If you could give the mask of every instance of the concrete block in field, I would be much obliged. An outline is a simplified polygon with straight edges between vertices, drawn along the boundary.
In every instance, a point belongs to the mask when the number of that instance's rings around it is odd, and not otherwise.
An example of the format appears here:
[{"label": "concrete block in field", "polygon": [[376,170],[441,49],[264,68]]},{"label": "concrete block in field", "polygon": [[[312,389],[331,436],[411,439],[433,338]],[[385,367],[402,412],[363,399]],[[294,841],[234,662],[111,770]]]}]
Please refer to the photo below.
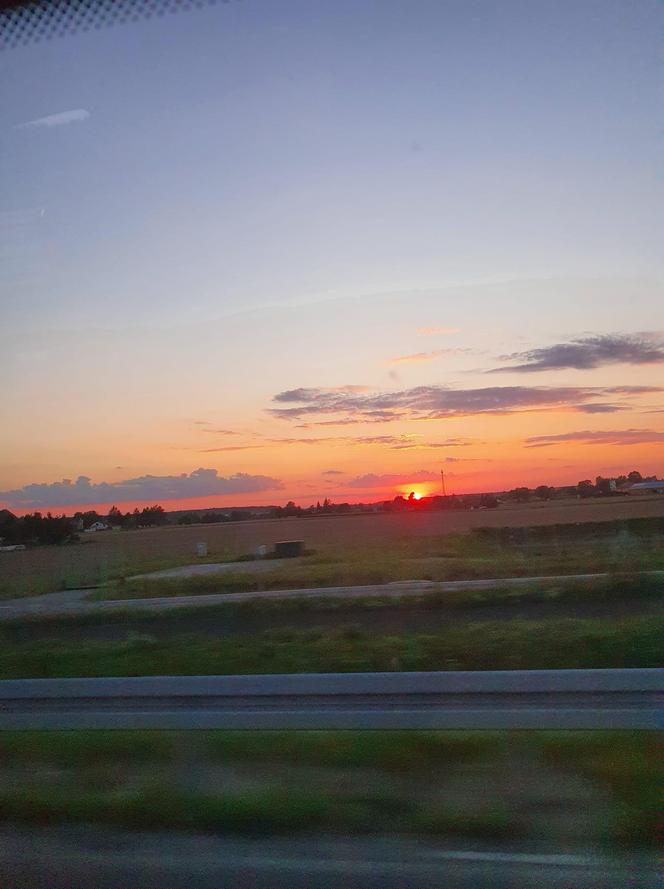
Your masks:
[{"label": "concrete block in field", "polygon": [[283,541],[275,543],[274,552],[275,557],[280,558],[291,558],[301,556],[304,550],[304,541]]},{"label": "concrete block in field", "polygon": [[200,557],[204,557],[208,555],[208,550],[206,542],[198,542],[196,545],[196,554]]}]

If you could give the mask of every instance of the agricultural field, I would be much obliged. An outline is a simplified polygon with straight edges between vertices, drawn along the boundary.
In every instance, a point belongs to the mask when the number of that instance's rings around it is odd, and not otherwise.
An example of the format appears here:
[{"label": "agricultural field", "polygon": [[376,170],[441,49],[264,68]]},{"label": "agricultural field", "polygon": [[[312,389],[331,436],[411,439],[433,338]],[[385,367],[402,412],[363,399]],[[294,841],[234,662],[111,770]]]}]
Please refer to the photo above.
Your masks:
[{"label": "agricultural field", "polygon": [[[631,521],[638,518],[664,519],[664,497],[653,497],[504,505],[496,510],[403,514],[367,514],[250,521],[217,525],[177,526],[82,535],[81,543],[65,546],[41,546],[21,552],[0,553],[0,598],[9,598],[98,585],[196,561],[196,542],[207,542],[209,562],[232,561],[250,554],[260,545],[271,545],[282,539],[302,539],[313,554],[303,573],[291,566],[278,582],[285,586],[380,582],[390,580],[418,578],[447,579],[466,577],[515,576],[525,573],[571,573],[575,571],[610,570],[610,562],[625,561],[617,548],[609,560],[602,554],[594,563],[579,551],[579,559],[569,558],[565,551],[550,545],[548,558],[543,551],[538,564],[532,561],[533,552],[523,539],[512,555],[495,561],[496,550],[479,553],[474,543],[469,550],[463,545],[441,544],[447,539],[473,540],[465,533],[481,527],[501,528]],[[627,570],[646,570],[639,554]],[[444,563],[413,564],[407,560],[440,558]]]},{"label": "agricultural field", "polygon": [[475,841],[520,841],[532,850],[556,848],[560,853],[595,847],[615,851],[656,847],[662,765],[653,733],[407,732],[132,732],[76,731],[72,732],[4,732],[0,736],[0,818],[14,823],[95,822],[127,827],[170,828],[245,835],[333,833],[347,835],[388,834]]},{"label": "agricultural field", "polygon": [[[171,675],[417,670],[654,667],[663,664],[664,519],[636,518],[613,521],[522,527],[498,527],[436,535],[395,536],[386,548],[384,539],[367,538],[362,544],[324,540],[309,554],[297,559],[267,561],[267,571],[166,579],[108,580],[104,586],[89,592],[89,600],[127,599],[127,607],[113,614],[97,611],[66,615],[31,614],[5,621],[0,627],[0,678],[72,676]],[[249,599],[169,612],[147,609],[148,602],[130,611],[131,599],[293,588],[380,583],[417,578],[441,580],[496,577],[491,587],[411,588],[406,596],[403,586],[371,598],[354,591],[348,597],[328,596]],[[561,580],[554,575],[605,572],[604,577]],[[143,532],[109,534],[105,540],[140,539]],[[150,539],[164,541],[178,530],[149,532]],[[541,574],[543,580],[518,585],[510,579]],[[356,519],[341,519],[338,528],[352,526]]]}]

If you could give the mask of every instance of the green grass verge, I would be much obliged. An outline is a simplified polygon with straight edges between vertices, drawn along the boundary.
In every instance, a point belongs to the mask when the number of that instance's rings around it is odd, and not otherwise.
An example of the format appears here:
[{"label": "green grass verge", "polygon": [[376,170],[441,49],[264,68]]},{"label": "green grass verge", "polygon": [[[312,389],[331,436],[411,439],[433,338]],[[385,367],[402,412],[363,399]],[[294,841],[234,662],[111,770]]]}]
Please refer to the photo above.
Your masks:
[{"label": "green grass verge", "polygon": [[663,663],[664,618],[652,616],[615,620],[590,620],[506,621],[454,624],[430,634],[410,633],[380,636],[353,626],[339,629],[275,630],[255,635],[227,638],[184,636],[163,640],[140,634],[122,642],[6,642],[0,649],[0,678],[93,676],[182,675],[385,671],[632,667],[657,667]]},{"label": "green grass verge", "polygon": [[[429,607],[469,607],[510,603],[516,604],[541,601],[578,602],[605,602],[623,599],[662,599],[664,595],[664,573],[640,573],[634,574],[615,574],[604,577],[566,580],[540,580],[527,585],[502,585],[498,579],[495,586],[485,589],[435,590],[417,595],[399,596],[358,596],[352,599],[338,597],[325,600],[308,597],[296,598],[247,599],[244,603],[230,602],[223,607],[252,610],[318,610],[348,607],[352,605],[371,607],[420,604]],[[212,577],[191,578],[179,580],[143,581],[134,590],[122,585],[105,587],[90,594],[89,601],[144,598],[222,594],[298,588],[290,585],[293,581],[291,577],[288,583],[273,583],[240,575],[216,575]]]},{"label": "green grass verge", "polygon": [[61,767],[75,767],[93,765],[110,759],[126,762],[159,762],[171,760],[173,753],[173,736],[164,732],[117,730],[111,732],[92,730],[42,732],[38,731],[10,731],[0,732],[0,765],[12,762],[48,762]]},{"label": "green grass verge", "polygon": [[[568,564],[555,563],[544,566],[533,563],[518,566],[500,566],[487,561],[473,567],[470,561],[461,562],[453,572],[448,566],[424,562],[412,564],[388,558],[373,569],[351,562],[347,565],[302,565],[292,569],[284,568],[259,574],[225,573],[179,578],[145,578],[112,583],[90,593],[90,601],[257,592],[298,589],[375,585],[416,579],[437,582],[482,579],[497,579],[496,590],[501,589],[500,578],[573,574],[577,570],[585,574],[593,571],[614,573],[609,579],[600,577],[595,580],[539,581],[537,595],[549,588],[563,596],[568,589],[570,596],[593,598],[614,588],[618,595],[622,584],[639,596],[660,595],[664,592],[664,575],[648,575],[643,565],[630,573],[624,567],[610,564],[571,568]],[[441,594],[452,604],[495,598],[486,592],[458,591]],[[514,597],[527,597],[523,587],[508,587],[501,588]]]},{"label": "green grass verge", "polygon": [[505,735],[497,732],[450,732],[392,731],[370,732],[348,731],[307,731],[303,732],[269,731],[258,733],[239,731],[220,731],[208,733],[206,747],[210,757],[223,761],[255,761],[288,762],[325,767],[370,767],[392,773],[415,772],[429,769],[442,763],[455,763],[496,757],[504,748]]},{"label": "green grass verge", "polygon": [[[5,771],[29,767],[36,777],[13,785],[5,778],[0,786],[0,819],[44,824],[71,821],[106,823],[125,827],[172,828],[253,834],[291,833],[305,831],[375,832],[429,834],[500,840],[527,834],[527,815],[522,821],[504,801],[489,792],[469,805],[452,804],[405,790],[404,777],[433,777],[477,761],[484,776],[487,768],[500,770],[504,761],[547,764],[563,773],[575,772],[609,792],[613,801],[599,817],[608,817],[607,843],[613,848],[656,848],[661,841],[661,789],[664,772],[659,739],[655,732],[250,732],[165,732],[72,731],[66,732],[0,732],[0,763]],[[265,772],[264,787],[242,793],[188,791],[177,785],[177,776],[194,769],[214,768],[217,763],[250,762],[260,770],[271,762],[279,767]],[[316,785],[318,769],[332,768],[353,778],[339,787]],[[374,783],[379,773],[398,776],[398,781]],[[304,789],[302,768],[311,770],[311,785]]]},{"label": "green grass verge", "polygon": [[622,846],[633,848],[637,846],[652,847],[661,846],[664,841],[664,760],[662,756],[661,739],[644,732],[642,743],[635,743],[634,735],[627,733],[598,732],[594,733],[544,733],[534,741],[547,759],[556,765],[571,768],[609,788],[618,804],[615,808],[611,828],[612,839]]},{"label": "green grass verge", "polygon": [[105,823],[130,828],[173,828],[253,835],[291,834],[296,832],[329,831],[349,833],[421,833],[486,838],[518,836],[523,830],[515,817],[493,810],[469,814],[427,809],[389,795],[359,793],[355,795],[340,797],[322,792],[272,789],[260,793],[237,795],[217,795],[183,792],[171,787],[154,784],[131,792],[78,791],[62,788],[37,791],[0,791],[0,819],[45,824],[67,821]]},{"label": "green grass verge", "polygon": [[[353,621],[355,615],[364,620],[379,608],[406,612],[413,609],[461,613],[480,608],[515,606],[539,603],[569,605],[578,603],[649,602],[661,601],[664,595],[664,575],[643,574],[639,575],[619,575],[607,578],[559,583],[541,583],[525,586],[500,586],[478,590],[438,591],[395,596],[319,597],[258,598],[209,604],[204,603],[180,606],[176,609],[159,611],[138,607],[115,608],[111,611],[102,611],[77,614],[28,614],[2,620],[11,627],[24,626],[89,626],[147,622],[155,627],[173,625],[182,617],[195,615],[203,619],[209,617],[248,618],[262,615],[286,617],[290,614],[338,613],[343,622]],[[2,624],[0,624],[0,641],[2,637]]]}]

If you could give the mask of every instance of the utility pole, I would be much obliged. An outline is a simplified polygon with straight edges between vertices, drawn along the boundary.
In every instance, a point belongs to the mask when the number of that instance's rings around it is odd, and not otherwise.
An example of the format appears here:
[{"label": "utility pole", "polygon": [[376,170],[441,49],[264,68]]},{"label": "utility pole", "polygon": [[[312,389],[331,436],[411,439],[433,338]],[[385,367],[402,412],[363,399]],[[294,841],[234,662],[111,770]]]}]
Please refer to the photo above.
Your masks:
[{"label": "utility pole", "polygon": [[446,492],[444,474],[444,472],[441,468],[441,475],[442,495],[443,497],[447,497]]}]

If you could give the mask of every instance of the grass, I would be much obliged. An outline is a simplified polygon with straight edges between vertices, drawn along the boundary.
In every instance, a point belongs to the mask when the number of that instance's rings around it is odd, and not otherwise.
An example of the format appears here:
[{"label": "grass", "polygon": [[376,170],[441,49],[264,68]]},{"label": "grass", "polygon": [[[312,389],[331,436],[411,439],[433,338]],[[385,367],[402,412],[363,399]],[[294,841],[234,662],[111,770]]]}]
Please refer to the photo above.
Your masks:
[{"label": "grass", "polygon": [[613,838],[619,845],[627,847],[663,845],[664,841],[664,796],[664,760],[662,756],[661,738],[646,735],[646,743],[636,744],[632,735],[606,732],[580,734],[544,733],[537,741],[546,758],[552,763],[572,768],[589,778],[608,787],[617,801],[611,831]]},{"label": "grass", "polygon": [[[382,584],[399,580],[407,580],[406,571],[390,571],[388,565],[370,575],[354,569],[352,576],[349,568],[344,574],[321,570],[311,571],[307,565],[297,569],[263,573],[256,576],[237,574],[223,574],[174,579],[143,579],[111,584],[89,595],[91,601],[218,594],[345,586]],[[468,589],[425,593],[420,598],[422,602],[436,602],[442,605],[461,606],[509,601],[522,602],[556,599],[562,601],[581,601],[614,600],[628,596],[632,598],[658,598],[664,594],[664,571],[658,574],[650,574],[640,571],[633,573],[613,573],[606,577],[561,581],[555,579],[538,581],[530,586],[501,584],[498,574],[495,587],[486,590]],[[423,572],[433,576],[417,578],[437,582],[444,582],[437,572]],[[487,568],[484,577],[467,579],[484,579],[492,572]],[[396,597],[390,596],[384,599],[393,604]]]},{"label": "grass", "polygon": [[127,762],[156,762],[167,761],[173,757],[173,738],[168,733],[118,730],[111,732],[88,730],[46,732],[32,731],[0,732],[0,765],[9,762],[35,763],[48,762],[61,767],[77,767],[91,765],[110,759]]},{"label": "grass", "polygon": [[178,578],[141,578],[111,583],[91,594],[92,599],[127,599],[267,591],[271,590],[375,585],[416,579],[437,582],[462,580],[491,579],[583,573],[602,573],[643,575],[647,571],[664,570],[664,559],[651,554],[628,560],[621,558],[598,558],[598,553],[572,559],[553,556],[542,558],[500,553],[487,553],[481,558],[454,556],[431,556],[419,558],[407,558],[394,551],[387,553],[354,555],[351,551],[339,557],[339,561],[315,561],[315,557],[306,557],[301,564],[290,566],[286,564],[261,574],[224,573]]},{"label": "grass", "polygon": [[[656,733],[640,732],[187,732],[0,732],[0,819],[35,823],[96,822],[126,827],[182,829],[253,835],[323,832],[408,834],[463,837],[499,841],[524,836],[542,829],[533,818],[542,800],[525,782],[522,802],[509,793],[506,797],[494,782],[505,769],[544,769],[539,778],[549,787],[557,775],[577,774],[597,788],[598,834],[612,848],[656,848],[661,836],[659,787],[664,773]],[[214,777],[220,765],[250,775],[251,786],[240,788]],[[191,769],[201,777],[203,789],[186,784]],[[454,792],[455,775],[463,779]]]},{"label": "grass", "polygon": [[502,749],[503,736],[498,733],[484,732],[434,732],[392,731],[370,732],[344,731],[311,731],[303,732],[269,731],[254,733],[239,731],[219,731],[208,734],[206,749],[212,759],[224,761],[235,760],[289,762],[326,767],[376,768],[393,773],[404,773],[426,770],[442,763],[463,762],[496,756]]},{"label": "grass", "polygon": [[464,813],[459,813],[444,807],[431,808],[420,813],[415,821],[415,829],[420,833],[439,835],[453,835],[470,838],[481,838],[489,840],[503,840],[517,837],[524,832],[523,824],[504,806],[496,806],[483,811]]},{"label": "grass", "polygon": [[77,791],[60,789],[0,792],[0,819],[45,824],[67,821],[106,823],[127,828],[171,828],[249,835],[291,834],[296,832],[391,833],[422,833],[480,838],[515,837],[523,831],[515,817],[494,811],[463,814],[445,810],[429,810],[406,803],[394,797],[359,793],[341,798],[315,791],[273,788],[260,793],[238,795],[190,793],[155,784],[128,793],[111,793],[100,791]]},{"label": "grass", "polygon": [[0,650],[0,678],[99,676],[174,675],[441,670],[632,667],[654,667],[662,665],[664,618],[650,616],[624,619],[478,622],[470,624],[451,624],[433,634],[405,633],[383,636],[351,626],[336,629],[276,630],[254,635],[229,638],[179,636],[164,641],[142,634],[121,642],[31,642],[5,643]]},{"label": "grass", "polygon": [[[514,607],[542,603],[566,605],[579,603],[600,604],[661,601],[664,591],[664,576],[650,575],[624,575],[597,579],[514,586],[507,585],[478,590],[437,591],[395,596],[322,597],[254,598],[238,601],[180,606],[175,610],[156,611],[145,608],[117,608],[110,612],[103,611],[77,614],[30,614],[4,620],[6,642],[12,639],[12,628],[48,629],[53,633],[59,628],[80,627],[82,631],[89,626],[105,625],[140,629],[144,626],[159,633],[171,629],[176,630],[181,619],[194,616],[203,621],[221,617],[230,621],[251,622],[252,618],[271,617],[283,624],[290,616],[311,615],[314,622],[316,613],[338,615],[340,623],[357,622],[366,626],[375,611],[386,609],[397,615],[425,609],[434,612],[450,612],[456,616],[471,612],[475,609]],[[4,638],[0,624],[0,642]]]},{"label": "grass", "polygon": [[188,793],[156,783],[147,782],[143,787],[131,791],[115,792],[58,788],[0,792],[0,818],[40,823],[58,823],[64,820],[108,823],[125,827],[152,828],[167,827],[253,834],[290,832],[323,826],[326,809],[325,800],[316,794],[270,791],[262,794],[213,796],[199,793]]}]

